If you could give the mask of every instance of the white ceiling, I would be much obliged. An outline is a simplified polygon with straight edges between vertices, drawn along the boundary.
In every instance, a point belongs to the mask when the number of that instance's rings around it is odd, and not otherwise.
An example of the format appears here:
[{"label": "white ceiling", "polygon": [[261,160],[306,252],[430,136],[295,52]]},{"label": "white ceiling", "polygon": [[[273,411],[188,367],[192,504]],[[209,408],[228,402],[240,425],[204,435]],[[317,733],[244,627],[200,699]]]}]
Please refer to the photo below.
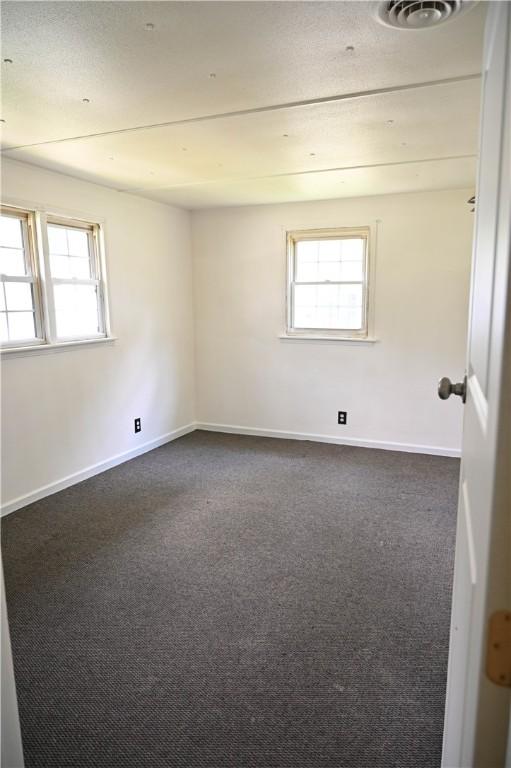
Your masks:
[{"label": "white ceiling", "polygon": [[193,208],[246,203],[278,202],[473,185],[474,180],[484,16],[484,2],[444,26],[426,31],[399,31],[382,26],[376,19],[374,2],[28,2],[7,0],[2,3],[2,81],[3,155],[154,199]]}]

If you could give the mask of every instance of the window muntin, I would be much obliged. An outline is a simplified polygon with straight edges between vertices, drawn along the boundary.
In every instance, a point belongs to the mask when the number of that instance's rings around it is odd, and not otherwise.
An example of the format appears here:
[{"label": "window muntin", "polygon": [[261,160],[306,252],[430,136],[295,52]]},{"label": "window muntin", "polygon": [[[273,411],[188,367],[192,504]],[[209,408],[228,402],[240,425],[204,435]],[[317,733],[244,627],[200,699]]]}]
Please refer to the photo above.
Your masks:
[{"label": "window muntin", "polygon": [[97,250],[97,234],[94,225],[70,223],[48,218],[47,225],[49,267],[53,291],[53,301],[56,337],[59,341],[97,337],[105,335],[99,260]]},{"label": "window muntin", "polygon": [[288,294],[288,332],[300,334],[325,334],[334,336],[367,337],[367,319],[368,229],[354,230],[339,229],[293,232],[288,234],[289,283]]},{"label": "window muntin", "polygon": [[30,212],[2,207],[0,213],[0,341],[3,346],[20,346],[39,343],[43,340],[41,307],[39,299],[39,282],[36,274],[33,242],[31,237],[32,217]]}]

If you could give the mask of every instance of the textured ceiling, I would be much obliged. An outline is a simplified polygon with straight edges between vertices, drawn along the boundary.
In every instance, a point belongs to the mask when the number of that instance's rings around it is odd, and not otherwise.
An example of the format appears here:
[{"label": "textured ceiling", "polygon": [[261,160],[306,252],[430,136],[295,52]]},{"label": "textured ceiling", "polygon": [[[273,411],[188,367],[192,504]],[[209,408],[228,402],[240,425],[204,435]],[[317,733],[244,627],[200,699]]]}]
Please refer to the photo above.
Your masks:
[{"label": "textured ceiling", "polygon": [[444,26],[426,31],[401,31],[384,27],[376,20],[373,2],[11,2],[2,2],[2,61],[2,89],[3,155],[162,201],[189,207],[311,199],[472,185],[474,178],[484,17],[484,2]]}]

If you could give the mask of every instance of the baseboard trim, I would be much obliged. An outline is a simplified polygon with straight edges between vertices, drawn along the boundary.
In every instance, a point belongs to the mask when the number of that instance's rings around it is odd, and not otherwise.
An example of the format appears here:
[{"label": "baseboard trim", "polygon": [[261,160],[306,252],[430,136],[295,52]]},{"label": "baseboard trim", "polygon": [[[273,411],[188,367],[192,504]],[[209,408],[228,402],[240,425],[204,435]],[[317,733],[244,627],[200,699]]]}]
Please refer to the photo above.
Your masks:
[{"label": "baseboard trim", "polygon": [[232,425],[201,422],[193,422],[136,447],[93,465],[3,504],[0,508],[0,517],[5,516],[30,504],[125,462],[198,429],[206,431],[268,437],[282,439],[302,440],[360,447],[452,457],[461,457],[460,449],[444,447],[381,441],[356,438],[341,437],[311,433],[305,433]]},{"label": "baseboard trim", "polygon": [[271,429],[255,428],[236,425],[232,425],[197,422],[195,428],[207,431],[258,436],[297,440],[305,440],[319,442],[396,451],[417,453],[450,457],[461,457],[461,449],[445,447],[382,441],[357,438],[341,437],[311,433],[302,433],[291,431],[283,431]]},{"label": "baseboard trim", "polygon": [[30,504],[116,466],[174,440],[195,430],[197,424],[191,423],[140,445],[134,448],[116,455],[40,488],[3,504],[0,509],[0,516],[5,516]]}]

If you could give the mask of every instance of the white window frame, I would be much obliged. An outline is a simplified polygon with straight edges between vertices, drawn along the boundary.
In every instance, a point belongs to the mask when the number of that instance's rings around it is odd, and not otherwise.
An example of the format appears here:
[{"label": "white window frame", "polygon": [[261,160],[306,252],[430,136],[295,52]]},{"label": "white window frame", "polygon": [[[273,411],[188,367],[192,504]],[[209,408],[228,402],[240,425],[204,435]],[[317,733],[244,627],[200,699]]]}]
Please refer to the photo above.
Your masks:
[{"label": "white window frame", "polygon": [[35,212],[13,206],[1,204],[1,213],[10,216],[17,218],[21,221],[24,256],[27,274],[23,276],[17,276],[2,274],[0,276],[2,282],[10,282],[32,284],[32,289],[35,335],[34,339],[7,341],[2,343],[2,348],[9,349],[45,344],[44,313],[43,309],[37,240],[35,236]]},{"label": "white window frame", "polygon": [[[47,293],[49,312],[50,337],[55,344],[68,341],[81,341],[98,339],[106,337],[105,305],[100,253],[99,225],[95,223],[90,223],[82,220],[72,219],[46,214],[42,228],[42,238],[45,263],[45,269],[50,287]],[[56,327],[56,316],[54,302],[54,287],[58,285],[93,285],[97,288],[98,304],[98,324],[101,330],[96,334],[89,334],[85,336],[58,337]],[[88,233],[89,253],[92,277],[88,279],[70,278],[57,278],[52,276],[51,271],[50,254],[48,242],[48,225],[52,225],[84,230]]]},{"label": "white window frame", "polygon": [[[294,230],[286,232],[287,254],[286,318],[286,332],[281,338],[340,340],[345,341],[375,341],[372,335],[372,315],[370,298],[371,294],[372,278],[372,262],[371,251],[373,239],[370,225],[363,227],[350,227],[301,230]],[[363,314],[362,329],[296,328],[293,322],[295,277],[296,271],[296,244],[301,241],[312,240],[349,239],[360,238],[365,240],[363,274],[363,279],[359,281],[317,281],[299,284],[333,285],[342,284],[362,284],[363,296],[362,306]]]},{"label": "white window frame", "polygon": [[[74,212],[42,208],[41,206],[23,201],[2,202],[2,209],[26,217],[31,259],[33,268],[36,323],[38,338],[27,342],[3,342],[0,346],[0,355],[3,357],[46,352],[105,342],[114,342],[116,338],[111,331],[105,249],[104,221]],[[60,283],[69,284],[93,284],[98,286],[98,314],[101,333],[78,337],[57,338],[53,286]],[[89,242],[92,268],[94,272],[92,279],[83,280],[74,278],[53,278],[51,274],[47,224],[87,229],[90,233]]]}]

